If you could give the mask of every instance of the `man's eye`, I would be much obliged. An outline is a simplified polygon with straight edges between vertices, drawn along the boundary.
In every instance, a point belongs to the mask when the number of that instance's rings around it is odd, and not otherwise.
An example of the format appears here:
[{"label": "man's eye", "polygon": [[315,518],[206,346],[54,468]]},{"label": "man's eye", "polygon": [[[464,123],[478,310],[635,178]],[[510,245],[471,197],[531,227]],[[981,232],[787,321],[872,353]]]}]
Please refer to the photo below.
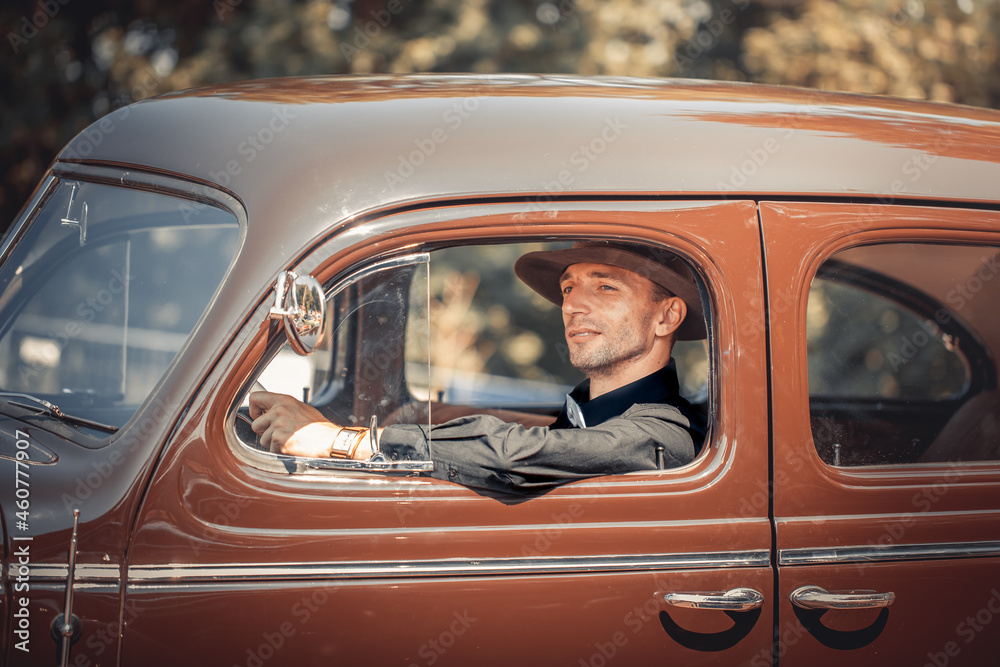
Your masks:
[{"label": "man's eye", "polygon": [[601,284],[600,289],[608,291],[613,291],[617,290],[617,288],[611,285],[602,285]]},{"label": "man's eye", "polygon": [[562,287],[562,294],[569,294],[572,289],[572,287],[567,285]]}]

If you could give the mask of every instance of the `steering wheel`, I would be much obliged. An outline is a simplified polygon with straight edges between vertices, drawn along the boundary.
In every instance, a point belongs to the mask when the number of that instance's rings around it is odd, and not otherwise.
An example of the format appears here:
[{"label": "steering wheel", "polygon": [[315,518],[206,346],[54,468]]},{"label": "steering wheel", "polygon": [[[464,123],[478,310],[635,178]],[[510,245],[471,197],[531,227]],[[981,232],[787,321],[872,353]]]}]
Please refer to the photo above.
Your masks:
[{"label": "steering wheel", "polygon": [[252,430],[253,419],[248,414],[243,412],[249,408],[239,408],[235,414],[236,418],[234,422],[234,431],[240,441],[245,444],[261,451],[268,451],[263,448],[260,441],[260,436]]}]

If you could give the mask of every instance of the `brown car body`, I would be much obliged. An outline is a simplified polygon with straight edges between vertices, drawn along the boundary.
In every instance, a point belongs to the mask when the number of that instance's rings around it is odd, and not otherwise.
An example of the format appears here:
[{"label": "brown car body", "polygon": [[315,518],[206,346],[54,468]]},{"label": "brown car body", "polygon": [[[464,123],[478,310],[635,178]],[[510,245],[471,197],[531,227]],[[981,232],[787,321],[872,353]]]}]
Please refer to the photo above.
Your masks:
[{"label": "brown car body", "polygon": [[[326,78],[242,82],[166,95],[112,112],[67,145],[6,239],[4,262],[55,183],[68,178],[155,192],[185,184],[189,201],[226,201],[240,222],[241,244],[220,288],[168,371],[125,426],[97,447],[84,446],[30,418],[0,417],[4,544],[3,655],[9,665],[52,665],[61,655],[49,627],[65,607],[74,507],[80,510],[71,612],[80,620],[69,665],[264,664],[481,665],[819,664],[992,664],[1000,645],[1000,461],[851,467],[827,464],[814,444],[805,335],[810,285],[823,261],[844,248],[897,242],[1000,245],[1000,113],[989,110],[740,84],[513,75]],[[709,441],[694,463],[679,469],[593,478],[514,504],[442,480],[349,471],[292,472],[256,465],[234,445],[234,406],[284,332],[268,319],[277,274],[288,269],[330,285],[370,262],[444,244],[609,237],[669,246],[698,268],[711,307]],[[806,610],[789,599],[803,586],[894,595],[888,607]],[[760,593],[760,606],[741,612],[666,603],[665,594],[719,594],[742,588]],[[30,535],[15,530],[19,441],[30,441]],[[857,261],[914,285],[932,268],[926,264]],[[1000,354],[1000,330],[976,329],[987,360]]]}]

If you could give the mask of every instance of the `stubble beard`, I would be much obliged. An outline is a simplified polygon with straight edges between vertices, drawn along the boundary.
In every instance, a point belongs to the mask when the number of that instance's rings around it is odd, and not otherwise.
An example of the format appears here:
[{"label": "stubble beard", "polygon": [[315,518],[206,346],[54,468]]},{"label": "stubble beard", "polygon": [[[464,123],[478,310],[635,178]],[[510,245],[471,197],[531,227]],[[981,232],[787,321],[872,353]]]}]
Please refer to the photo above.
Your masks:
[{"label": "stubble beard", "polygon": [[[589,378],[612,376],[624,363],[640,357],[646,352],[648,347],[643,339],[637,332],[632,323],[626,323],[615,333],[613,338],[606,333],[600,335],[606,339],[595,349],[587,351],[570,344],[570,361],[573,366]],[[647,317],[642,324],[642,330],[648,329],[648,324],[651,318]]]}]

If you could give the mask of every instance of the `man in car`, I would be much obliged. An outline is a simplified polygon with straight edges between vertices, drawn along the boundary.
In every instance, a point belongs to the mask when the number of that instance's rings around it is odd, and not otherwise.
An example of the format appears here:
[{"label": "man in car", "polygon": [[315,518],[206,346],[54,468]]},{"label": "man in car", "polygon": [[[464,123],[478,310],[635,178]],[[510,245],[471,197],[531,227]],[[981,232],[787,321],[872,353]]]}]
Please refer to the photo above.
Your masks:
[{"label": "man in car", "polygon": [[[609,242],[585,242],[568,249],[527,253],[514,264],[518,277],[546,299],[561,306],[570,362],[588,378],[571,392],[557,419],[548,427],[527,427],[486,415],[467,416],[431,426],[410,424],[385,426],[376,434],[379,450],[391,460],[427,460],[429,450],[435,467],[430,476],[480,488],[521,492],[544,489],[561,483],[592,476],[679,466],[691,461],[704,434],[701,415],[678,394],[678,380],[671,354],[674,340],[696,340],[706,337],[699,290],[687,265],[672,253],[643,246]],[[256,392],[250,395],[250,412],[264,448],[296,456],[368,459],[373,453],[372,434],[366,429],[333,425],[315,408],[282,394]]]}]

